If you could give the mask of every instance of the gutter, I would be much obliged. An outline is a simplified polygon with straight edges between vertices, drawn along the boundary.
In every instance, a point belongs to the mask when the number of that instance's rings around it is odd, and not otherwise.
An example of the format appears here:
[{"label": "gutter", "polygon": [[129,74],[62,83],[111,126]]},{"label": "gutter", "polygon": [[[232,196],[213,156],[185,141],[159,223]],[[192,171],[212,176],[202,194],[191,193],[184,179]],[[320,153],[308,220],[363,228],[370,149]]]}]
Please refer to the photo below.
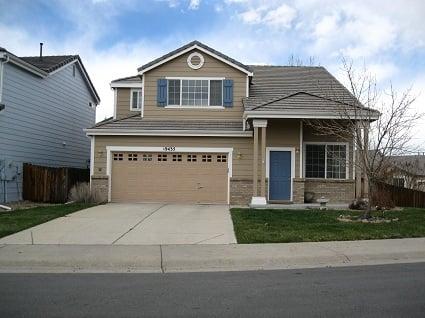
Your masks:
[{"label": "gutter", "polygon": [[[323,114],[315,113],[308,114],[304,113],[291,113],[285,112],[287,113],[276,111],[246,111],[242,114],[244,119],[257,118],[266,118],[298,119],[350,119],[340,115],[327,113]],[[365,120],[374,121],[378,119],[379,115],[361,116],[353,114],[352,117],[358,117],[355,119],[361,119]]]},{"label": "gutter", "polygon": [[3,93],[3,85],[4,71],[3,73],[4,68],[4,64],[8,63],[9,61],[9,57],[5,52],[1,52],[3,53],[0,53],[0,111],[1,111],[5,109],[5,105],[2,103],[3,97],[2,99]]},{"label": "gutter", "polygon": [[94,129],[90,128],[84,130],[88,136],[96,136],[100,135],[109,136],[119,135],[138,136],[187,136],[192,137],[196,136],[215,137],[253,137],[253,131],[228,131],[194,130],[141,130],[119,129]]}]

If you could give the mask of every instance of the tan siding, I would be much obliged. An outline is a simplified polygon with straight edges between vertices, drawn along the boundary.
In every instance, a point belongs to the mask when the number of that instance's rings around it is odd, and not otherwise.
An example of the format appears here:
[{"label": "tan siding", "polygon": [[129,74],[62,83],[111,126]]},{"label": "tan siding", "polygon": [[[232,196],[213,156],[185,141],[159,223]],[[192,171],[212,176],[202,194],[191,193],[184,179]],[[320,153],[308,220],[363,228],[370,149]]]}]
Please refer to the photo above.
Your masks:
[{"label": "tan siding", "polygon": [[99,176],[106,175],[106,146],[155,146],[200,147],[229,147],[234,149],[233,154],[233,178],[252,178],[252,138],[231,138],[209,137],[150,137],[128,136],[96,136],[95,143],[95,151],[94,174]]},{"label": "tan siding", "polygon": [[140,113],[139,111],[130,111],[130,93],[131,89],[129,88],[117,88],[117,108],[116,117],[118,118],[122,118],[137,114],[141,114]]},{"label": "tan siding", "polygon": [[[146,73],[144,80],[145,93],[144,102],[145,102],[144,113],[144,118],[169,118],[208,119],[219,118],[237,120],[241,120],[243,112],[242,98],[246,97],[246,75],[240,71],[202,52],[205,60],[204,66],[197,70],[191,69],[187,64],[187,57],[194,51],[191,51]],[[223,77],[234,80],[234,90],[233,94],[234,103],[233,107],[218,110],[206,109],[169,109],[157,106],[157,79],[167,77]]]}]

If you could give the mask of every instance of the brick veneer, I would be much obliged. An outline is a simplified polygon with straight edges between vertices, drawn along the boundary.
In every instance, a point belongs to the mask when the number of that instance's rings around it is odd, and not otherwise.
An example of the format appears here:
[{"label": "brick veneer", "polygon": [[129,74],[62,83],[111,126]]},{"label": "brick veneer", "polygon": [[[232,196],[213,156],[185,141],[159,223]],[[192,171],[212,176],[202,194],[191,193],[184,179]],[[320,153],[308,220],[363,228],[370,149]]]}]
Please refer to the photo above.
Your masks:
[{"label": "brick veneer", "polygon": [[293,203],[304,203],[305,182],[305,179],[301,178],[294,178],[293,183]]},{"label": "brick veneer", "polygon": [[355,198],[355,181],[350,179],[351,180],[337,180],[315,179],[306,179],[304,185],[304,191],[314,193],[314,201],[322,197],[322,196],[330,200],[329,203],[348,203]]},{"label": "brick veneer", "polygon": [[97,191],[101,200],[106,202],[108,199],[108,190],[109,180],[107,176],[92,176],[91,179],[91,186],[93,191]]}]

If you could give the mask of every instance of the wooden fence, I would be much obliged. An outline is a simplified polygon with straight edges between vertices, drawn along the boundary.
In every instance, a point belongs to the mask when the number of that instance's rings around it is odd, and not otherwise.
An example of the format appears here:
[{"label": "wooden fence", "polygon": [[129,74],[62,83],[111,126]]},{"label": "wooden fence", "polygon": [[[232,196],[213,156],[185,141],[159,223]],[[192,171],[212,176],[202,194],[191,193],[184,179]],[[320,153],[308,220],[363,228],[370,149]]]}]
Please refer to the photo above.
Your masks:
[{"label": "wooden fence", "polygon": [[402,187],[398,187],[393,185],[382,183],[375,183],[374,188],[375,191],[383,191],[387,193],[391,199],[395,206],[404,207],[410,207],[425,208],[425,192],[416,190],[409,189]]},{"label": "wooden fence", "polygon": [[76,183],[83,182],[89,182],[89,169],[65,168],[57,168],[41,166],[24,163],[23,166],[23,199],[35,202],[63,203],[67,201],[68,195],[70,190]]}]

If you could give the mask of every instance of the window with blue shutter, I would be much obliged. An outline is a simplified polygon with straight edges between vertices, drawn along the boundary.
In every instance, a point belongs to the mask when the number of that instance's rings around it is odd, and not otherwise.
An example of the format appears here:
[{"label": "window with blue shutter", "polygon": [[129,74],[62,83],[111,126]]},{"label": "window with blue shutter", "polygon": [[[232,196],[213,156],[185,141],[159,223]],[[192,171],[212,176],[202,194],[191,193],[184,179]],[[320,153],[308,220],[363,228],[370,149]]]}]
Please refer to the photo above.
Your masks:
[{"label": "window with blue shutter", "polygon": [[223,81],[223,106],[226,107],[232,107],[233,105],[233,80],[232,80],[227,79]]},{"label": "window with blue shutter", "polygon": [[167,79],[158,79],[157,82],[157,105],[162,107],[166,106],[167,102]]}]

